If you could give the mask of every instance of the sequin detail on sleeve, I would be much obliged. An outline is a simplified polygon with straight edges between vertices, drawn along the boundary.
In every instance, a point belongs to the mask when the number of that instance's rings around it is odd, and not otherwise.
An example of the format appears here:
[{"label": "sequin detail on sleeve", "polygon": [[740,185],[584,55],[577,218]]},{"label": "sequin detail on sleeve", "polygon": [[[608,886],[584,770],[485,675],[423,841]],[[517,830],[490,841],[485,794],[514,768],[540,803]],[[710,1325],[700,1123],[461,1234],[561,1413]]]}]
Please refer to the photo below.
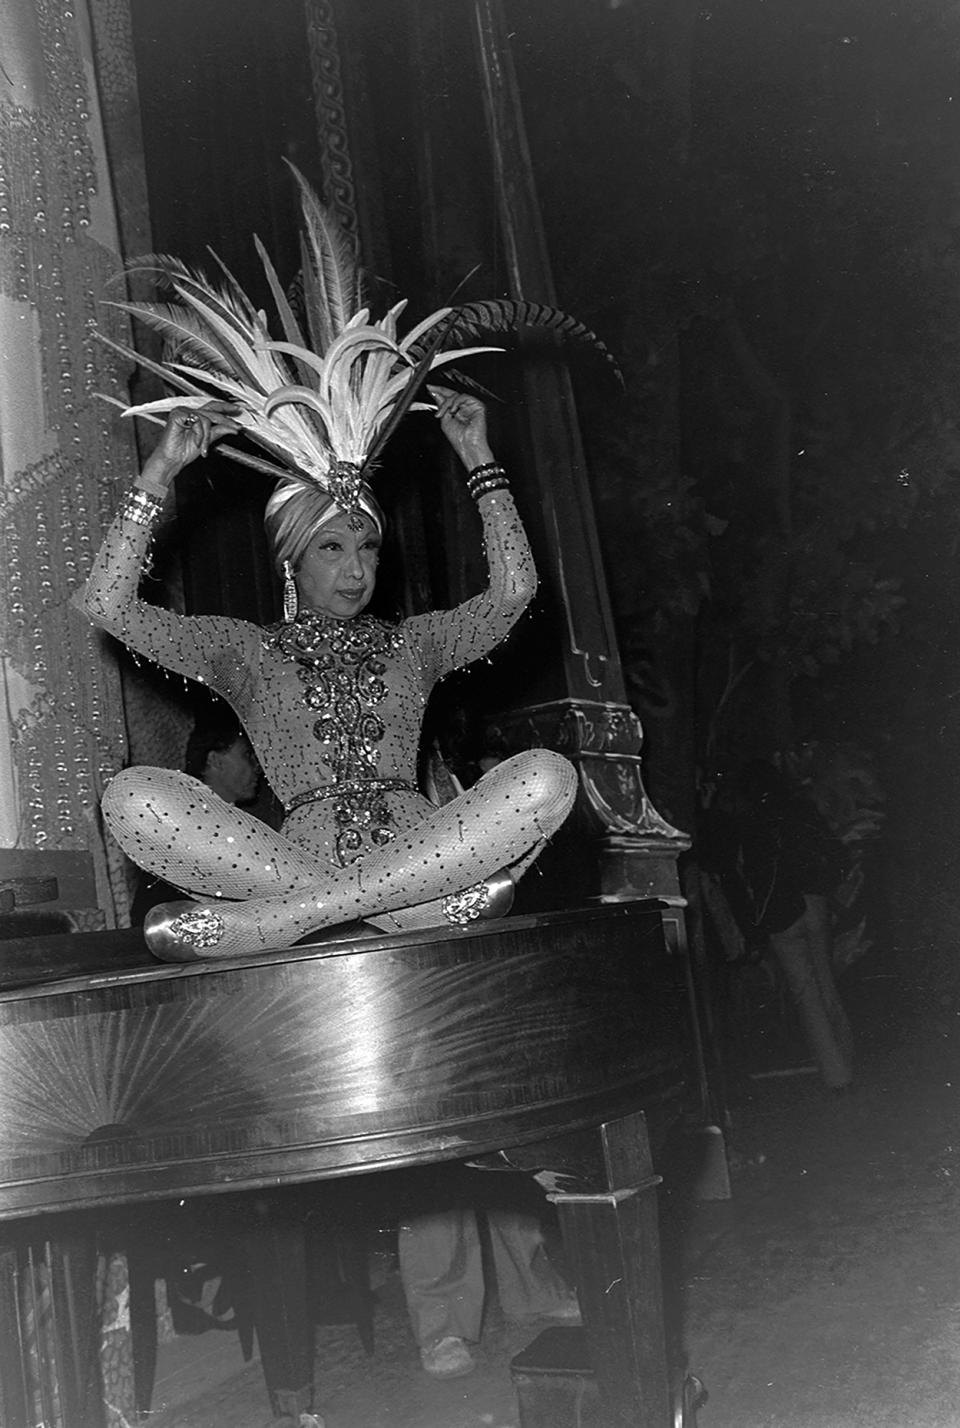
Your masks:
[{"label": "sequin detail on sleeve", "polygon": [[538,580],[530,546],[511,493],[499,490],[482,498],[479,503],[489,575],[487,588],[451,611],[435,611],[404,622],[409,639],[419,650],[429,686],[447,674],[489,654],[503,640],[535,596]]},{"label": "sequin detail on sleeve", "polygon": [[164,668],[210,686],[229,700],[243,717],[250,671],[259,662],[260,632],[258,626],[221,616],[186,617],[137,598],[151,533],[150,527],[128,516],[125,506],[113,521],[100,548],[82,596],[82,608],[89,618],[136,652],[160,664]]}]

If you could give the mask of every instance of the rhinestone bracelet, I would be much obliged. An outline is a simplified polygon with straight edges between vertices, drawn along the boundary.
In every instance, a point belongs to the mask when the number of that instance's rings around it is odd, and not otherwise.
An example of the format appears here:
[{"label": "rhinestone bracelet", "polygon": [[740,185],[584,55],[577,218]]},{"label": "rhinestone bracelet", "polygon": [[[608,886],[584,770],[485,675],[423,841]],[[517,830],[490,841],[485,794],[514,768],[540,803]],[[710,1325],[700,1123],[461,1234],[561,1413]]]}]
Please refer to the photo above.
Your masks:
[{"label": "rhinestone bracelet", "polygon": [[479,500],[482,496],[494,492],[509,489],[509,483],[506,477],[496,477],[492,476],[471,484],[468,488],[469,495],[475,500]]},{"label": "rhinestone bracelet", "polygon": [[478,502],[487,495],[503,491],[509,491],[509,484],[505,481],[470,493],[474,501]]},{"label": "rhinestone bracelet", "polygon": [[136,488],[127,494],[120,509],[120,514],[122,518],[144,526],[150,526],[163,509],[163,501],[142,488]]},{"label": "rhinestone bracelet", "polygon": [[467,482],[467,488],[471,497],[476,500],[483,495],[496,490],[507,489],[509,485],[504,468],[494,462],[483,467],[477,468],[468,475]]}]

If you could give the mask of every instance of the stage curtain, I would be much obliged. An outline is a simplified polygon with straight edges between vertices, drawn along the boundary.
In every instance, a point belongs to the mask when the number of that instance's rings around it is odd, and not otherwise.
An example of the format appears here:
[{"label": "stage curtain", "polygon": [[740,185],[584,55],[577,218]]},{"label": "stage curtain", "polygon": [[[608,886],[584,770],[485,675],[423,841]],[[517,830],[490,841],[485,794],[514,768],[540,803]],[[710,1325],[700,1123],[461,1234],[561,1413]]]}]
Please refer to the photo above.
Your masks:
[{"label": "stage curtain", "polygon": [[69,605],[70,596],[83,581],[106,524],[137,465],[132,435],[96,393],[123,394],[128,376],[124,363],[95,338],[95,327],[126,336],[125,321],[102,304],[120,265],[117,224],[99,104],[87,0],[0,0],[0,32],[4,37],[0,82],[0,668],[0,847],[91,850],[98,870],[98,899],[109,926],[124,913],[127,875],[119,851],[104,842],[98,810],[104,784],[127,758],[121,681],[112,648]]}]

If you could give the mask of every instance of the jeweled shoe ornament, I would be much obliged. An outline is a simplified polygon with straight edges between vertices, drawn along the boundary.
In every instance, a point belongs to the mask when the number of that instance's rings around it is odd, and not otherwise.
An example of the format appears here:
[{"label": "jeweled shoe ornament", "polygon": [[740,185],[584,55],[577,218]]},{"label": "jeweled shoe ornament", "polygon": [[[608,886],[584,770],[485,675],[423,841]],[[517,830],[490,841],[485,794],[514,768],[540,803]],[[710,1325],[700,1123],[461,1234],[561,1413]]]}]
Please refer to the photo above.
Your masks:
[{"label": "jeweled shoe ornament", "polygon": [[225,925],[223,917],[211,908],[188,900],[159,904],[148,913],[143,926],[144,938],[151,953],[163,961],[194,960],[200,958],[205,950],[216,947],[224,937]]},{"label": "jeweled shoe ornament", "polygon": [[442,900],[442,910],[445,917],[454,924],[465,927],[480,919],[488,920],[506,916],[512,905],[515,892],[515,882],[508,870],[502,870],[493,876],[458,893],[449,895]]}]

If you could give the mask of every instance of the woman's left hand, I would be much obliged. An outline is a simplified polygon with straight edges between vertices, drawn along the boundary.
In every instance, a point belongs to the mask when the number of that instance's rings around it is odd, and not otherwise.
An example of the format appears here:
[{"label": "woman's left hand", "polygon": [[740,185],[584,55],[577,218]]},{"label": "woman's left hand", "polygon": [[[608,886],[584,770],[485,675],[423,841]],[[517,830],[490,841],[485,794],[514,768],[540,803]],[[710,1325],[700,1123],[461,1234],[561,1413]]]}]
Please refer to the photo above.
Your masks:
[{"label": "woman's left hand", "polygon": [[493,457],[488,441],[485,406],[478,398],[430,383],[428,390],[437,403],[437,415],[442,431],[468,471],[479,465],[492,461]]}]

